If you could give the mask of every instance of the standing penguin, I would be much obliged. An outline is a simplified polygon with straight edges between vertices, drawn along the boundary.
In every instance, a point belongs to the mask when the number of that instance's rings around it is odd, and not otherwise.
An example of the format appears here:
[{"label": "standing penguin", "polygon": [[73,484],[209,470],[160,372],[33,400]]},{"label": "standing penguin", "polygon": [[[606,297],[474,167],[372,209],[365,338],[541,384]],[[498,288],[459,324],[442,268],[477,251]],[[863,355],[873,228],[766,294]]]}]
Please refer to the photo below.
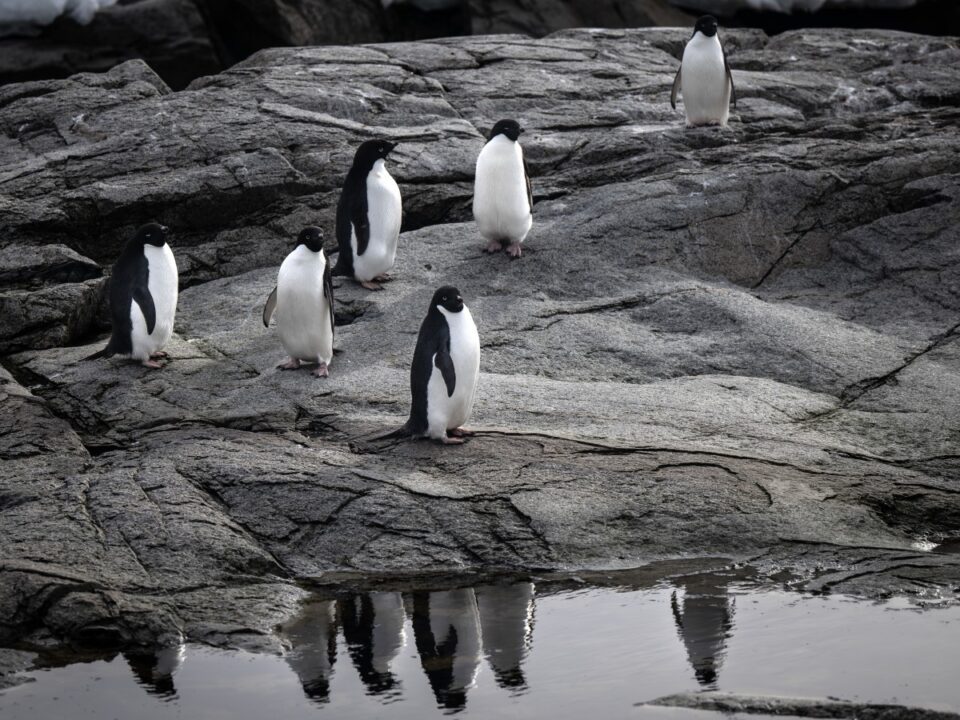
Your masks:
[{"label": "standing penguin", "polygon": [[387,273],[394,265],[402,217],[401,197],[397,184],[385,167],[385,159],[397,144],[381,140],[364,141],[357,149],[352,166],[346,177],[337,208],[336,225],[339,254],[333,274],[353,277],[364,287],[371,290],[383,289],[378,283],[389,280]]},{"label": "standing penguin", "polygon": [[497,122],[491,131],[488,141],[479,154],[476,165],[473,213],[481,234],[488,242],[485,252],[498,252],[506,244],[507,252],[514,258],[521,257],[521,246],[532,225],[532,189],[523,152],[518,139],[523,130],[515,120],[505,119]]},{"label": "standing penguin", "polygon": [[264,327],[269,327],[271,315],[276,311],[278,332],[282,344],[290,356],[287,362],[277,365],[283,369],[298,369],[302,360],[319,363],[312,373],[317,377],[327,377],[333,353],[334,324],[334,302],[331,272],[323,250],[323,233],[318,227],[308,227],[300,232],[295,248],[284,260],[279,270],[277,285],[268,298],[263,311]]},{"label": "standing penguin", "polygon": [[708,125],[727,125],[731,97],[736,108],[736,96],[732,76],[725,52],[717,34],[717,19],[706,14],[697,20],[693,34],[685,47],[681,63],[674,80],[671,93],[671,105],[675,110],[678,90],[682,91],[687,126]]},{"label": "standing penguin", "polygon": [[139,360],[146,367],[158,369],[164,366],[157,361],[168,356],[162,349],[172,336],[178,295],[178,269],[172,252],[166,241],[168,228],[155,222],[141,227],[127,244],[113,267],[109,292],[112,323],[112,335],[105,349],[85,359],[92,359],[120,354]]},{"label": "standing penguin", "polygon": [[473,434],[461,427],[468,419],[472,409],[479,374],[480,342],[476,326],[469,310],[464,304],[459,292],[455,287],[443,286],[434,293],[429,310],[421,325],[411,367],[411,390],[412,400],[410,417],[400,432],[417,437],[427,436],[447,444],[462,444],[464,436]]}]

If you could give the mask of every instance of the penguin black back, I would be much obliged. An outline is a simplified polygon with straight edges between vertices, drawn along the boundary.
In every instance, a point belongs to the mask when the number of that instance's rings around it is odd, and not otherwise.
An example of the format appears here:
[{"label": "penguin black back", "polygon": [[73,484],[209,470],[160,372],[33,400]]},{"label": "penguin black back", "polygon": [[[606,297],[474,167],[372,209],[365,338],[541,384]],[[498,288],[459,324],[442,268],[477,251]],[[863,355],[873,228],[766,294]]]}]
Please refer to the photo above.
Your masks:
[{"label": "penguin black back", "polygon": [[363,255],[367,248],[370,235],[366,180],[369,173],[378,160],[384,160],[397,144],[382,140],[370,140],[362,143],[357,150],[351,167],[346,177],[337,206],[336,229],[339,253],[333,275],[353,276],[353,251],[351,247],[351,235],[356,234],[357,255]]},{"label": "penguin black back", "polygon": [[148,333],[152,333],[156,322],[156,312],[153,299],[149,291],[149,264],[144,252],[145,244],[161,248],[166,242],[168,228],[157,223],[150,223],[139,228],[134,236],[126,245],[115,263],[111,274],[109,291],[112,326],[112,334],[106,349],[90,357],[109,357],[115,354],[132,354],[132,332],[131,307],[132,301],[136,300],[144,316]]},{"label": "penguin black back", "polygon": [[459,312],[463,310],[464,304],[458,289],[452,286],[443,286],[434,293],[428,312],[421,325],[411,367],[411,410],[409,419],[404,427],[407,432],[414,435],[421,435],[427,433],[427,398],[429,381],[435,365],[441,372],[447,387],[448,395],[453,395],[456,383],[456,379],[450,354],[450,330],[446,319],[439,309],[440,305],[450,312]]}]

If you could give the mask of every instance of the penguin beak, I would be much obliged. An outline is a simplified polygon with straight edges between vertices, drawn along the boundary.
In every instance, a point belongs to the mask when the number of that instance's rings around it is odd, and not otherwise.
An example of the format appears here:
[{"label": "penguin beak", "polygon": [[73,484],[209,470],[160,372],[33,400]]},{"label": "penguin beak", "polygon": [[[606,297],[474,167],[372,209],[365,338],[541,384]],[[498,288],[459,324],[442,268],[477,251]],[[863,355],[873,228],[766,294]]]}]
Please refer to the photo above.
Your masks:
[{"label": "penguin beak", "polygon": [[165,235],[169,232],[169,228],[167,226],[161,225],[160,228],[161,232],[165,234]]}]

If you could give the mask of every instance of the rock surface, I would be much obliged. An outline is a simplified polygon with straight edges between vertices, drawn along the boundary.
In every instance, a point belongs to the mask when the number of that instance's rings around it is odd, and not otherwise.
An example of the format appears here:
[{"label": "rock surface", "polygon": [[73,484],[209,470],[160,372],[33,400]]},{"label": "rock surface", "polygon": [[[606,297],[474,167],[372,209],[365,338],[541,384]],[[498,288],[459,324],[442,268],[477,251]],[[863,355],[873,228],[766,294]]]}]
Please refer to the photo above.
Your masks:
[{"label": "rock surface", "polygon": [[[508,36],[391,45],[267,50],[226,72],[172,93],[142,62],[126,63],[104,74],[0,87],[0,228],[4,307],[20,308],[16,325],[4,314],[0,431],[0,642],[150,644],[180,632],[212,643],[271,643],[271,629],[303,595],[297,582],[330,573],[629,567],[668,557],[721,556],[773,573],[789,569],[792,586],[818,592],[909,593],[922,602],[955,602],[960,594],[960,556],[922,550],[960,528],[960,245],[960,95],[956,81],[958,41],[892,33],[726,33],[739,101],[730,128],[686,130],[667,100],[686,29],[637,31],[565,31],[540,40]],[[259,317],[281,261],[302,225],[321,224],[331,245],[337,192],[357,143],[374,135],[400,142],[390,166],[404,196],[405,220],[394,281],[378,294],[339,281],[337,348],[328,381],[274,369],[283,351]],[[456,283],[478,321],[484,351],[473,427],[481,432],[462,448],[368,440],[403,423],[408,409],[408,370],[418,326],[435,286]],[[81,361],[106,341],[97,339],[105,270],[134,227],[153,218],[171,226],[183,285],[169,367],[156,372],[119,360]],[[473,163],[491,124],[506,115],[519,118],[534,185],[535,221],[522,260],[486,256],[470,215]]]}]

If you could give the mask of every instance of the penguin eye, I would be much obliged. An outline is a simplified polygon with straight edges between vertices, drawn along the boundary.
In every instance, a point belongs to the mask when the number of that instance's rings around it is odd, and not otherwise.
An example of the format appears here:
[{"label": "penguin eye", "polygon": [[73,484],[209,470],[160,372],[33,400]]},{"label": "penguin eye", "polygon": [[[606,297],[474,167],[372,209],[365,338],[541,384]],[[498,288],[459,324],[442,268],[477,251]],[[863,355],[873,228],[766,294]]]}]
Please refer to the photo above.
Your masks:
[{"label": "penguin eye", "polygon": [[448,298],[445,294],[442,298],[442,299],[445,303],[448,299]]}]

